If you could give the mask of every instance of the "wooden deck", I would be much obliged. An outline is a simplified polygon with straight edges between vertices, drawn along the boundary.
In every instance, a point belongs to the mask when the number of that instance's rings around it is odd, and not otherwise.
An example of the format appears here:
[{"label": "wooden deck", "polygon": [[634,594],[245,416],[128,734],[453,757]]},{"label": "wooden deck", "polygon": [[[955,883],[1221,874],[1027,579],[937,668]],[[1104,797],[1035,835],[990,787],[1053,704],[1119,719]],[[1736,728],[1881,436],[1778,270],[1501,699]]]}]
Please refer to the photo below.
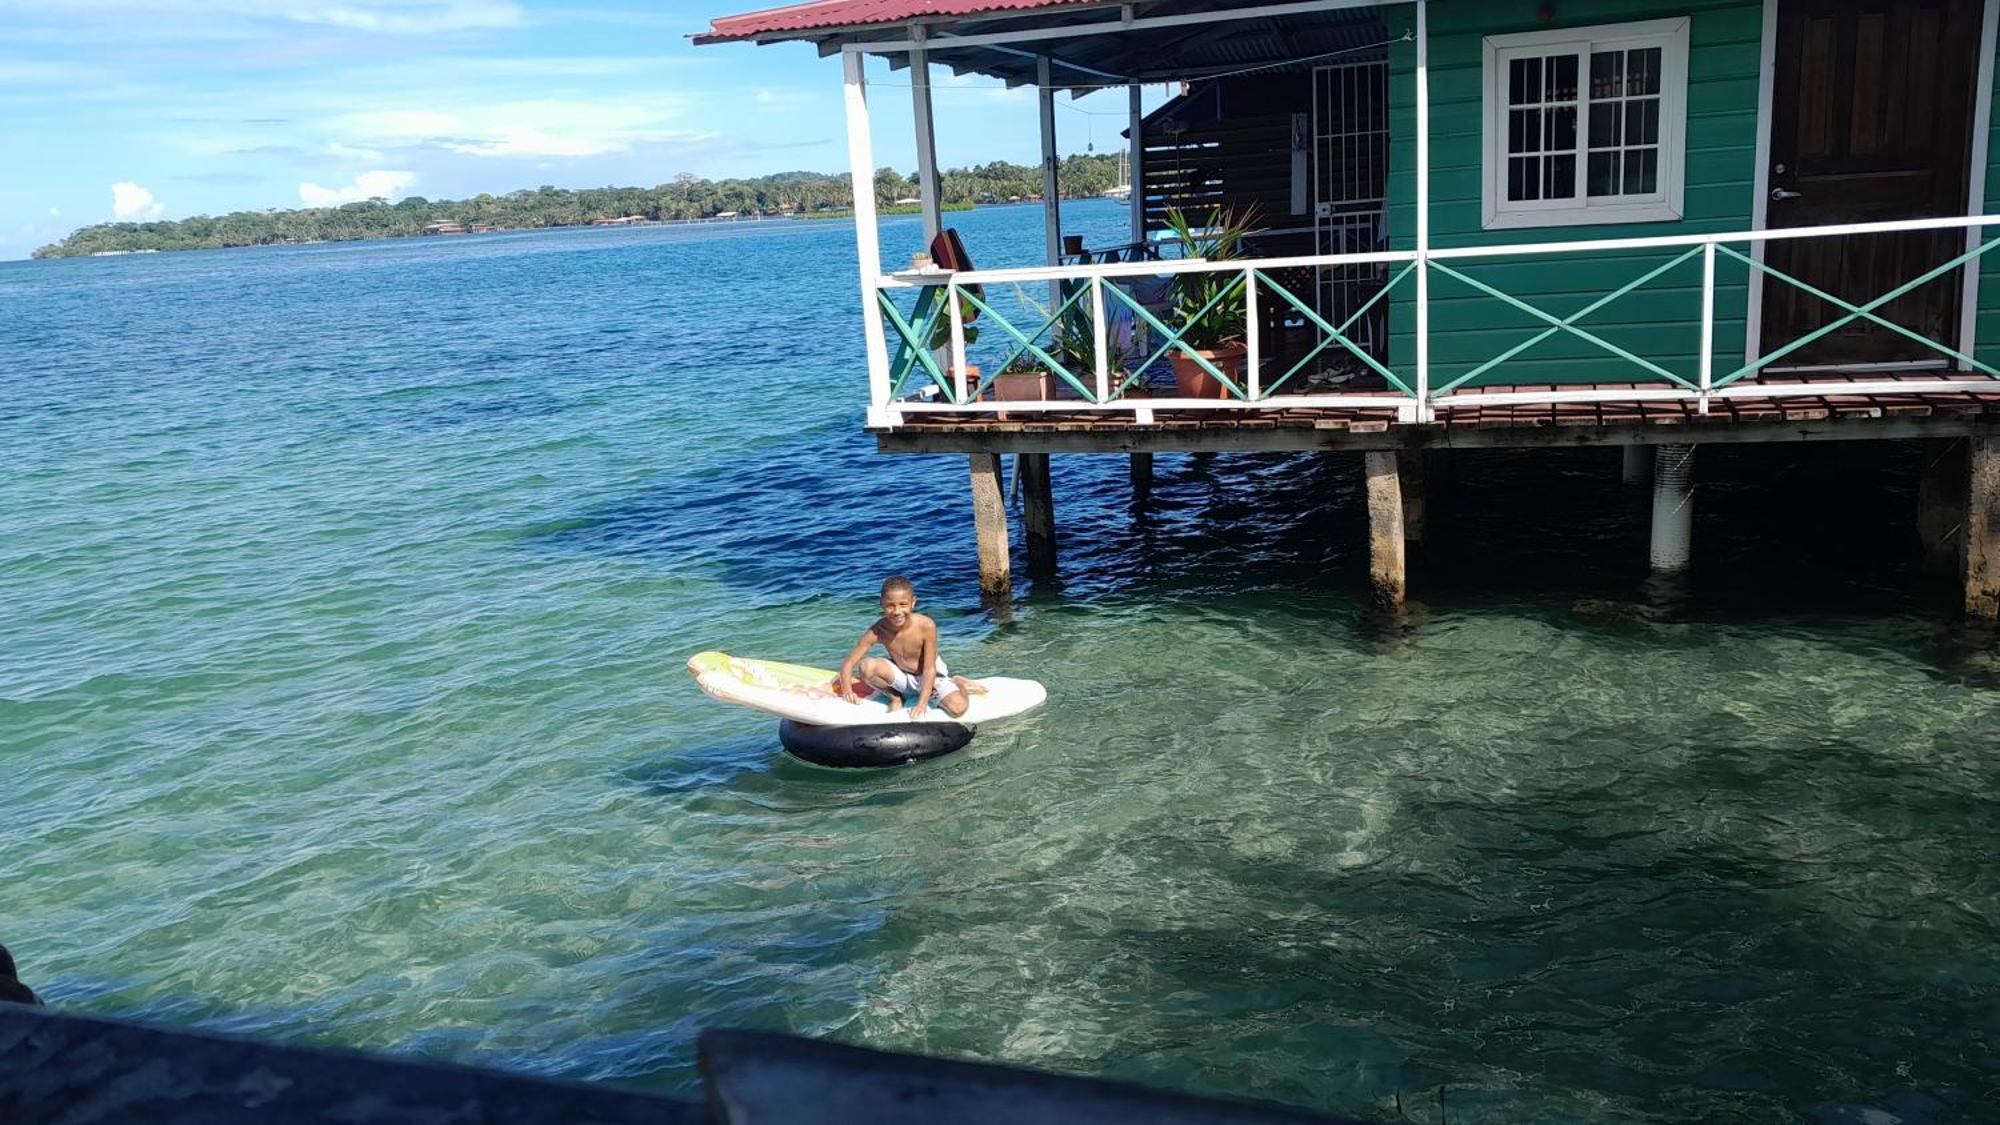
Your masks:
[{"label": "wooden deck", "polygon": [[[2000,428],[2000,382],[1981,375],[1927,371],[1901,374],[1880,372],[1769,377],[1751,386],[1812,385],[1824,394],[1714,398],[1705,417],[1691,400],[1575,402],[1483,402],[1487,397],[1520,392],[1641,389],[1638,384],[1542,385],[1469,390],[1438,401],[1435,425],[1400,424],[1396,417],[1405,397],[1384,394],[1381,407],[1348,405],[1257,411],[1156,411],[1151,425],[1140,425],[1131,413],[1087,411],[1015,414],[1004,421],[992,413],[920,415],[893,429],[871,428],[884,452],[1108,452],[1512,447],[1832,440],[1878,440],[1987,433]],[[1856,383],[1964,381],[1967,391],[1875,393],[1842,392]]]}]

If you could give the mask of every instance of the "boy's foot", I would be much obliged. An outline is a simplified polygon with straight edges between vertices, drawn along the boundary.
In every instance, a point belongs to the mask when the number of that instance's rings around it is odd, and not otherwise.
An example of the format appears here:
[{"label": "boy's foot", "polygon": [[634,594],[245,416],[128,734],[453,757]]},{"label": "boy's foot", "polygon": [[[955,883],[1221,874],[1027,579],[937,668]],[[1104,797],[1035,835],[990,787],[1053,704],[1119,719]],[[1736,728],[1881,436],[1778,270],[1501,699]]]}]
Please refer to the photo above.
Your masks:
[{"label": "boy's foot", "polygon": [[954,674],[951,678],[958,687],[968,695],[983,695],[988,693],[987,689],[978,682],[962,675]]},{"label": "boy's foot", "polygon": [[900,693],[893,690],[885,691],[888,713],[893,714],[902,712],[905,708],[906,704]]}]

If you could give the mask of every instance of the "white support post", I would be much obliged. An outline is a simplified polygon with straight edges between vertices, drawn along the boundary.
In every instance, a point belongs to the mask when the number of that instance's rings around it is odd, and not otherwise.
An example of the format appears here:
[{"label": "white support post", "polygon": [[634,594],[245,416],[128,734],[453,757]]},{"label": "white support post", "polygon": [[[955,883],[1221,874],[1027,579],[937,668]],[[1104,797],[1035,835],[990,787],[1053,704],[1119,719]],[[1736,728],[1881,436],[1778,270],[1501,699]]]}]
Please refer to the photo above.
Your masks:
[{"label": "white support post", "polygon": [[890,381],[885,331],[878,302],[877,281],[880,275],[881,259],[874,192],[874,173],[864,67],[866,56],[855,52],[843,55],[844,95],[863,324],[870,391],[868,423],[880,427],[893,426],[896,418],[889,409]]},{"label": "white support post", "polygon": [[1716,244],[1711,241],[1703,245],[1703,275],[1701,307],[1698,414],[1705,415],[1709,414],[1712,382]]},{"label": "white support post", "polygon": [[1685,444],[1663,444],[1655,447],[1654,491],[1649,556],[1652,571],[1665,573],[1687,570],[1691,554],[1691,532],[1693,509],[1692,457],[1696,446]]},{"label": "white support post", "polygon": [[1246,398],[1253,402],[1261,397],[1261,349],[1259,327],[1259,310],[1254,266],[1243,270],[1245,311],[1246,367],[1247,378]]},{"label": "white support post", "polygon": [[[941,231],[941,193],[937,166],[932,98],[926,50],[917,49],[909,52],[909,65],[912,83],[912,99],[915,121],[915,136],[920,198],[926,247]],[[927,30],[919,24],[912,36],[919,41],[925,41]]]},{"label": "white support post", "polygon": [[[1045,223],[1046,265],[1055,266],[1060,262],[1061,230],[1059,179],[1056,148],[1055,91],[1052,83],[1050,58],[1042,56],[1037,59],[1037,68]],[[1060,281],[1052,281],[1050,288],[1052,305],[1051,312],[1062,299]]]},{"label": "white support post", "polygon": [[951,367],[956,399],[961,403],[966,402],[968,391],[965,328],[958,284],[954,281],[947,284],[946,290],[951,340]]},{"label": "white support post", "polygon": [[1094,358],[1097,402],[1102,403],[1108,401],[1110,392],[1108,326],[1106,319],[1102,277],[1093,276],[1089,281],[1092,313]]},{"label": "white support post", "polygon": [[[1989,136],[1996,40],[1996,24],[2000,24],[2000,13],[1991,2],[1983,6],[1980,51],[1974,94],[1974,123],[1972,153],[1969,166],[1966,214],[1978,214],[1986,210],[1987,141]],[[1968,356],[1975,356],[1981,263],[1976,260],[1965,264],[1961,289],[1961,315],[1957,350]],[[1968,228],[1963,250],[1969,252],[1977,248],[1982,231]],[[1972,369],[1962,362],[1956,365],[1960,371]]]},{"label": "white support post", "polygon": [[1143,175],[1144,144],[1143,135],[1142,87],[1136,83],[1128,87],[1129,100],[1128,181],[1130,188],[1131,243],[1142,244],[1146,241]]},{"label": "white support post", "polygon": [[1429,379],[1429,298],[1428,269],[1429,237],[1429,121],[1427,0],[1415,0],[1415,123],[1416,156],[1415,167],[1416,337],[1415,346],[1416,414],[1418,422],[1432,422]]}]

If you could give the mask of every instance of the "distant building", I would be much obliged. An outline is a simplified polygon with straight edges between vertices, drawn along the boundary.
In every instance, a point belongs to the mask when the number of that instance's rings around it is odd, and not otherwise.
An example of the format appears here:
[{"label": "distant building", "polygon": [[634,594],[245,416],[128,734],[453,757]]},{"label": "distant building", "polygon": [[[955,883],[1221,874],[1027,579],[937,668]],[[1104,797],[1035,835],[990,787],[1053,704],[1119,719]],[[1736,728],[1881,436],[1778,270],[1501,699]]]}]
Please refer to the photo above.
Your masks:
[{"label": "distant building", "polygon": [[456,221],[446,220],[435,220],[424,225],[422,233],[428,235],[440,235],[463,234],[469,233],[469,228],[464,224]]}]

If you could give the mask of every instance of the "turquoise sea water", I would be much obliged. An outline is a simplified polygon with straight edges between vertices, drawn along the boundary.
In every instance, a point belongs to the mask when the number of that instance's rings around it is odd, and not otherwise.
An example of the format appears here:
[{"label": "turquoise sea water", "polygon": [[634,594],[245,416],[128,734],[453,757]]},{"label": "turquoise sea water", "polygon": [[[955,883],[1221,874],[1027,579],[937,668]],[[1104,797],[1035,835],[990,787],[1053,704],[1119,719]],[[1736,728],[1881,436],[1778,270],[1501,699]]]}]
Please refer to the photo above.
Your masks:
[{"label": "turquoise sea water", "polygon": [[[1704,450],[1694,578],[1678,590],[1646,582],[1642,507],[1618,488],[1616,453],[1463,457],[1438,497],[1408,625],[1386,629],[1363,614],[1362,518],[1351,457],[1161,457],[1152,495],[1135,500],[1118,458],[1055,460],[1064,576],[1019,587],[1011,614],[979,606],[963,459],[878,456],[864,434],[850,227],[828,222],[506,235],[0,266],[0,936],[51,1001],[94,1012],[689,1092],[698,1028],[755,1026],[1369,1115],[1435,1121],[1441,1084],[1451,1120],[1994,1120],[2000,1100],[2000,677],[1914,576],[1910,450]],[[956,667],[1046,680],[1052,705],[940,762],[893,772],[824,772],[780,756],[772,722],[700,697],[681,662],[707,646],[821,663],[839,658],[890,570],[911,573]],[[957,217],[982,264],[1027,264],[1040,250],[1039,212],[1007,207]],[[1088,203],[1072,225],[1112,241],[1123,211]],[[914,221],[889,221],[886,252],[914,249]]]}]

